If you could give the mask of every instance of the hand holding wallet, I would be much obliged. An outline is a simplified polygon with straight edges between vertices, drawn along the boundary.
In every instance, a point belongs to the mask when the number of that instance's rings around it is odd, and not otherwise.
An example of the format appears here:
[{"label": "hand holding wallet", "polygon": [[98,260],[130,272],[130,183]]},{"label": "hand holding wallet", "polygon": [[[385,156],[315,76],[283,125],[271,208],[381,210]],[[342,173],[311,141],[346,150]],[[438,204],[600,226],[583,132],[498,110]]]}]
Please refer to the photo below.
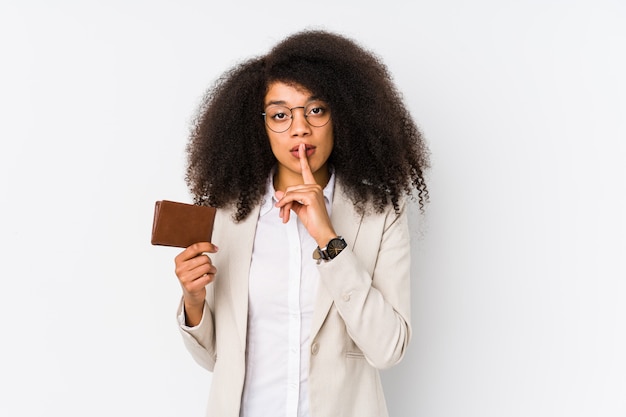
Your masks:
[{"label": "hand holding wallet", "polygon": [[165,200],[161,200],[155,202],[155,207],[151,240],[152,245],[170,246],[175,247],[185,248],[194,243],[201,242],[210,242],[211,240],[216,210],[214,207],[210,207]]}]

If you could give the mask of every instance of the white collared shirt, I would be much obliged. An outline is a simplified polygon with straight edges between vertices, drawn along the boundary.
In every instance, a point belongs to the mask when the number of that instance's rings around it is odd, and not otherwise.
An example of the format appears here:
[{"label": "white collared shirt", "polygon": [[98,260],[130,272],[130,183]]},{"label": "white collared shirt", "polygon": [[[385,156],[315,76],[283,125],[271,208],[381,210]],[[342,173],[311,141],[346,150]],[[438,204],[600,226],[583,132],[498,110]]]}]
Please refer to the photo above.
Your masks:
[{"label": "white collared shirt", "polygon": [[[312,254],[317,245],[293,211],[287,224],[283,224],[275,204],[273,180],[271,175],[267,191],[260,209],[252,255],[249,279],[248,326],[246,357],[246,373],[240,413],[240,417],[309,417],[308,384],[310,337],[311,323],[319,276]],[[335,178],[333,173],[323,192],[327,210],[330,215]]]}]

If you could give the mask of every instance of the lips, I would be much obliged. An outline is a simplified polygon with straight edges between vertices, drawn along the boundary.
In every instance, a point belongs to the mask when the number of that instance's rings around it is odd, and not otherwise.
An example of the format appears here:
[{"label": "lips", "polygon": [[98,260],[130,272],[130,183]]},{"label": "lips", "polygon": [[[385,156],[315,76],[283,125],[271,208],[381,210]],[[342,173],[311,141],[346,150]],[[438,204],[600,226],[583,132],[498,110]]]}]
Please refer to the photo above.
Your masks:
[{"label": "lips", "polygon": [[[312,145],[305,144],[307,158],[309,158],[315,153],[316,147]],[[292,148],[291,148],[290,152],[295,158],[299,158],[299,145],[297,145]]]}]

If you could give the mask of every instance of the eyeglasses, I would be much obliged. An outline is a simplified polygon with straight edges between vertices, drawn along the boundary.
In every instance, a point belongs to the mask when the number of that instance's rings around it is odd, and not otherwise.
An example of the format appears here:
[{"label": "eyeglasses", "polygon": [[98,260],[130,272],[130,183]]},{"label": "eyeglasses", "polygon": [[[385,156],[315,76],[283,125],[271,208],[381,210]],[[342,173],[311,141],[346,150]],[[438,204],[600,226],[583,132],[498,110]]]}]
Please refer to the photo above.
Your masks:
[{"label": "eyeglasses", "polygon": [[304,116],[309,125],[316,127],[321,127],[327,124],[330,119],[330,111],[327,105],[321,102],[314,102],[304,106],[300,106],[289,108],[285,106],[275,105],[271,105],[266,108],[264,113],[260,113],[264,118],[266,124],[269,129],[277,133],[281,133],[287,131],[291,126],[293,119],[293,109],[303,109]]}]

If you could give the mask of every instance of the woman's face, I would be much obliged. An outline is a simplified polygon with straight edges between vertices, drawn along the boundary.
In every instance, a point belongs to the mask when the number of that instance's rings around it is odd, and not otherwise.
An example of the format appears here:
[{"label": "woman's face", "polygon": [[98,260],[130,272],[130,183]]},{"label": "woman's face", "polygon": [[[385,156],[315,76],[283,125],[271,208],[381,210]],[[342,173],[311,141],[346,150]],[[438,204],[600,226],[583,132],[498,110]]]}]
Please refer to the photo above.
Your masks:
[{"label": "woman's face", "polygon": [[[277,160],[277,170],[275,180],[275,188],[280,191],[289,186],[303,183],[300,163],[298,155],[298,147],[303,142],[306,147],[306,154],[310,168],[318,184],[325,186],[329,178],[327,162],[333,147],[333,128],[328,105],[314,96],[304,87],[277,82],[270,84],[264,102],[266,117],[266,131],[268,135],[272,151]],[[291,122],[288,117],[291,112]]]}]

